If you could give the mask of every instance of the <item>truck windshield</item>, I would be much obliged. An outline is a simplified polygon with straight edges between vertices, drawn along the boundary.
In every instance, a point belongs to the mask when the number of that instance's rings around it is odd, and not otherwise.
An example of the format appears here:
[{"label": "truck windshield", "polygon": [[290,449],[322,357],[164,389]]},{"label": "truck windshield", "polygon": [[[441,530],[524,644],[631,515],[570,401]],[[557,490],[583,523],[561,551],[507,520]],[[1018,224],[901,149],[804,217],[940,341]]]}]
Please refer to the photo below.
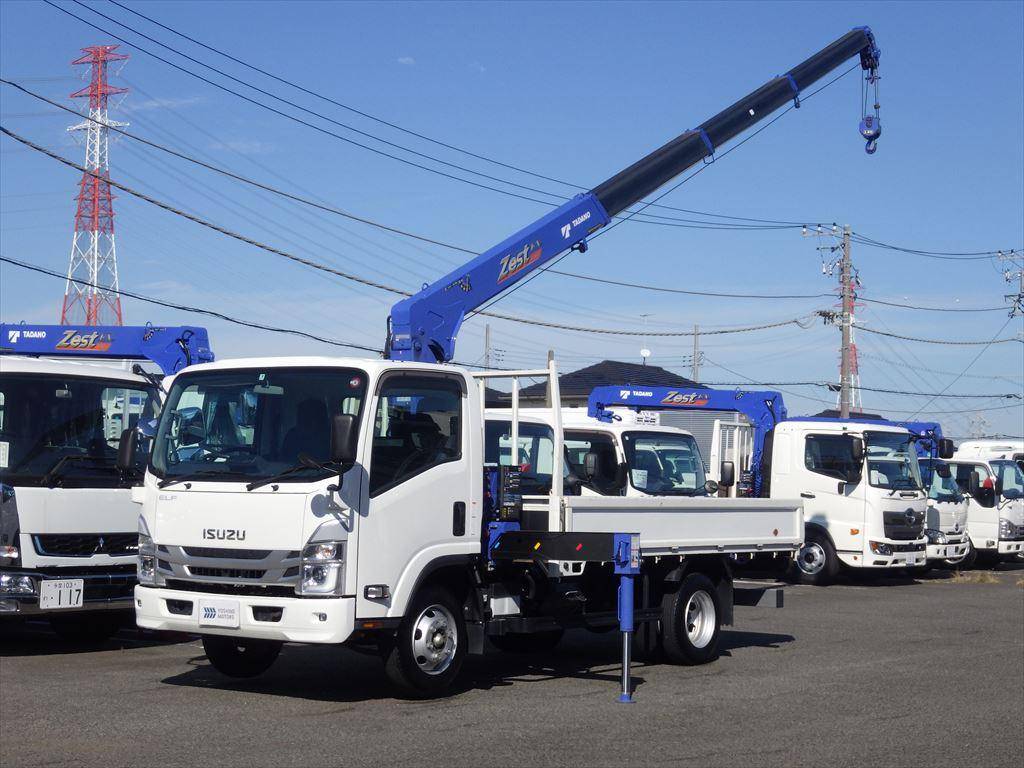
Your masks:
[{"label": "truck windshield", "polygon": [[[165,480],[199,474],[203,481],[251,481],[276,475],[299,464],[299,454],[305,454],[324,464],[329,460],[331,415],[344,412],[359,417],[365,397],[366,373],[346,368],[279,368],[196,371],[179,375],[171,386],[156,434],[150,468],[155,475]],[[332,474],[327,470],[305,467],[280,478],[280,483],[316,481]]]},{"label": "truck windshield", "polygon": [[688,435],[657,432],[631,431],[623,433],[623,447],[629,472],[629,479],[634,488],[648,494],[659,495],[701,495],[705,493],[705,473],[699,449],[694,438]]},{"label": "truck windshield", "polygon": [[958,503],[962,497],[952,468],[946,477],[940,475],[936,468],[949,465],[941,465],[932,461],[926,461],[920,464],[920,469],[924,487],[928,488],[928,497],[936,501]]},{"label": "truck windshield", "polygon": [[[15,486],[42,484],[65,487],[118,487],[123,481],[116,467],[117,451],[122,431],[136,426],[140,419],[148,421],[156,418],[158,406],[156,390],[145,385],[105,378],[44,374],[12,373],[0,375],[0,481]],[[145,441],[140,440],[136,458],[137,469],[141,472],[145,465]]]},{"label": "truck windshield", "polygon": [[1002,484],[1002,496],[1007,499],[1017,499],[1024,498],[1024,473],[1016,461],[1006,460],[990,461],[991,468]]},{"label": "truck windshield", "polygon": [[892,490],[923,490],[916,449],[909,433],[873,432],[865,432],[867,460],[868,479],[871,486]]}]

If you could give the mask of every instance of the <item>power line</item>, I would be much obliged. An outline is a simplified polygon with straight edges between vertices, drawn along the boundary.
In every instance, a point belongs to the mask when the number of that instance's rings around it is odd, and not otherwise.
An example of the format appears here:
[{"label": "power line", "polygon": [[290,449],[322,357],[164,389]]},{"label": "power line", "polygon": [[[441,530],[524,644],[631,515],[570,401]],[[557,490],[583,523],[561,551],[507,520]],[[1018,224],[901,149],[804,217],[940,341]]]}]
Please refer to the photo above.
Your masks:
[{"label": "power line", "polygon": [[963,346],[988,346],[992,344],[1013,342],[1024,343],[1021,338],[1011,337],[1000,339],[994,338],[987,341],[958,341],[920,338],[901,335],[870,328],[858,324],[856,327],[858,331],[862,331],[874,334],[910,341],[942,345]]},{"label": "power line", "polygon": [[1005,252],[1015,253],[1017,249],[1002,250],[957,252],[947,251],[934,251],[904,247],[882,242],[866,236],[860,233],[853,232],[855,241],[863,245],[933,258],[949,260],[982,260],[991,258]]},{"label": "power line", "polygon": [[965,312],[970,313],[1000,311],[1005,311],[1006,307],[966,308],[940,307],[931,307],[911,305],[877,299],[866,298],[858,295],[857,301],[882,305],[903,309],[927,311],[940,312]]},{"label": "power line", "polygon": [[[1015,383],[1024,378],[1021,376],[991,375],[971,374],[962,374],[962,378],[969,378],[1005,381],[1009,383]],[[858,358],[874,360],[901,367],[908,368],[913,367],[907,365],[905,361],[894,360],[875,355],[858,350]],[[913,366],[914,371],[947,376],[957,376],[956,372],[938,370]]]}]

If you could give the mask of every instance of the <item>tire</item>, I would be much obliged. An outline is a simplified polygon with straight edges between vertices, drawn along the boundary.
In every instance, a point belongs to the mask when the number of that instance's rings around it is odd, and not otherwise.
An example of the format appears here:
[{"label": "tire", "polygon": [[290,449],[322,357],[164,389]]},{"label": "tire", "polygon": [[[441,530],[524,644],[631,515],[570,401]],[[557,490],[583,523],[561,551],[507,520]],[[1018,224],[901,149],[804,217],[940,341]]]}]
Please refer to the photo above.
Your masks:
[{"label": "tire", "polygon": [[708,577],[700,573],[690,573],[683,580],[678,590],[665,594],[662,601],[661,638],[663,651],[669,661],[676,664],[695,665],[708,663],[718,658],[722,614],[716,587]]},{"label": "tire", "polygon": [[806,530],[804,543],[793,559],[793,564],[791,569],[792,579],[799,583],[820,586],[831,584],[839,573],[840,563],[834,547],[829,537],[822,531],[813,528]]},{"label": "tire", "polygon": [[491,643],[500,650],[509,653],[536,653],[552,649],[560,643],[564,635],[564,630],[558,629],[548,631],[529,633],[512,633],[490,637]]},{"label": "tire", "polygon": [[449,590],[438,586],[428,586],[420,591],[410,605],[407,614],[398,628],[393,645],[387,654],[385,669],[388,678],[407,695],[417,698],[426,698],[443,694],[455,682],[466,656],[467,634],[461,606]]},{"label": "tire", "polygon": [[126,615],[118,612],[101,612],[97,613],[73,613],[54,616],[50,617],[50,625],[54,632],[63,640],[70,643],[93,645],[102,643],[115,634],[126,622]]},{"label": "tire", "polygon": [[222,674],[234,678],[249,678],[257,676],[269,669],[279,655],[283,644],[278,641],[206,635],[201,639],[207,657],[213,667]]}]

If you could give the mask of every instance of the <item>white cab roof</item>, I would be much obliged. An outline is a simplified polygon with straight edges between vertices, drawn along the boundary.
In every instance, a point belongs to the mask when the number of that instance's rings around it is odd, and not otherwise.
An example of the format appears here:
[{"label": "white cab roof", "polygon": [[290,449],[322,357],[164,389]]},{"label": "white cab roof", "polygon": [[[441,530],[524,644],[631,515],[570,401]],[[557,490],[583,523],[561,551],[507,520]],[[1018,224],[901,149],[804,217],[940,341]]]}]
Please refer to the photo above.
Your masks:
[{"label": "white cab roof", "polygon": [[[604,422],[588,416],[584,408],[564,408],[562,412],[563,430],[572,429],[586,429],[618,434],[629,431],[657,432],[661,433],[692,436],[690,432],[676,427],[616,422]],[[553,411],[549,408],[525,407],[517,410],[521,422],[541,423],[551,425]],[[487,408],[484,418],[497,419],[511,419],[511,408]]]},{"label": "white cab roof", "polygon": [[103,360],[61,359],[29,357],[18,355],[0,355],[0,374],[30,374],[76,376],[111,379],[139,384],[150,384],[145,378],[125,369],[116,366],[116,361]]}]

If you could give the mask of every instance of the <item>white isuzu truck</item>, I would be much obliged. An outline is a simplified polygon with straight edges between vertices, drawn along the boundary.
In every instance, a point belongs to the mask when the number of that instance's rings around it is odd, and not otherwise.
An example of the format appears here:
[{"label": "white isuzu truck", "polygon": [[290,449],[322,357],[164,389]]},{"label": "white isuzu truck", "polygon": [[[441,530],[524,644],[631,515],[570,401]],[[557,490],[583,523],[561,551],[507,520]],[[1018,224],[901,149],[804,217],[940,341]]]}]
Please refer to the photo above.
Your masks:
[{"label": "white isuzu truck", "polygon": [[957,485],[967,501],[967,524],[973,549],[962,567],[978,564],[991,565],[1001,560],[1019,558],[1024,551],[1024,472],[1022,461],[1014,459],[1021,453],[1000,444],[986,451],[986,446],[965,444],[960,446],[950,463]]},{"label": "white isuzu truck", "polygon": [[204,330],[191,328],[30,326],[21,324],[0,326],[0,489],[0,621],[44,617],[62,637],[79,641],[99,640],[109,635],[130,617],[137,559],[137,507],[131,503],[129,486],[142,479],[146,458],[140,447],[118,458],[123,433],[158,417],[159,393],[153,377],[133,372],[113,360],[150,359],[170,372],[194,360],[210,359]]},{"label": "white isuzu truck", "polygon": [[[680,663],[703,663],[716,658],[721,624],[731,622],[733,605],[760,602],[765,590],[734,590],[728,557],[731,552],[794,551],[802,540],[803,520],[799,502],[564,496],[561,429],[554,429],[550,494],[526,495],[518,472],[484,467],[483,380],[508,376],[549,375],[557,395],[555,370],[475,375],[449,365],[322,358],[269,358],[196,365],[171,378],[143,487],[134,489],[140,506],[137,620],[141,627],[202,633],[210,663],[226,675],[256,675],[271,665],[284,642],[354,644],[379,648],[390,677],[410,694],[433,695],[451,686],[467,652],[481,652],[485,635],[507,650],[553,645],[566,627],[610,628],[622,619],[656,625],[666,656]],[[619,590],[624,567],[637,582]]]}]

